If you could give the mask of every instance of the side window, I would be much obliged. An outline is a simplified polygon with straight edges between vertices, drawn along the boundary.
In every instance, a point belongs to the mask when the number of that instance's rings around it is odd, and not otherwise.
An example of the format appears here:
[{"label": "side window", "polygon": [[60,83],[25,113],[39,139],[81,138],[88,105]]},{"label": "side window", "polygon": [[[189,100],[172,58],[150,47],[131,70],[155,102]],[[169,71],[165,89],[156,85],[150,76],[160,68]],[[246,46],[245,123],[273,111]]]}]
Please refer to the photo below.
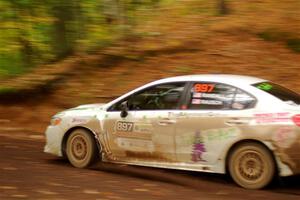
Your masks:
[{"label": "side window", "polygon": [[184,90],[185,85],[184,81],[179,83],[174,83],[162,84],[151,87],[139,92],[132,95],[122,101],[115,104],[110,110],[113,111],[118,111],[122,110],[120,105],[125,101],[127,101],[127,103],[129,110],[162,110],[175,109],[179,106],[180,99]]},{"label": "side window", "polygon": [[278,98],[283,101],[288,103],[292,105],[300,105],[300,95],[295,92],[292,91],[277,84],[270,82],[263,82],[259,83],[253,84],[253,86]]},{"label": "side window", "polygon": [[255,103],[256,103],[256,99],[248,94],[238,89],[235,95],[233,104],[231,105],[231,109],[241,110],[242,109],[246,109],[254,107]]},{"label": "side window", "polygon": [[194,83],[191,89],[190,94],[190,101],[187,109],[198,109],[219,110],[237,110],[250,108],[254,105],[255,101],[253,97],[242,91],[234,87],[228,85],[216,83],[198,82],[200,83]]}]

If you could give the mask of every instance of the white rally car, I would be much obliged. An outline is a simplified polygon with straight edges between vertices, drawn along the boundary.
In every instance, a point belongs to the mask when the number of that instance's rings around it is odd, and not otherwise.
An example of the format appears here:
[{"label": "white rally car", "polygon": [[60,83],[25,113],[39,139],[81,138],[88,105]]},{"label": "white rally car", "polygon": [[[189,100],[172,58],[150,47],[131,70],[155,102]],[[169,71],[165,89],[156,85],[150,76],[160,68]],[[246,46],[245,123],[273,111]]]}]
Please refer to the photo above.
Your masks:
[{"label": "white rally car", "polygon": [[240,186],[251,189],[262,188],[270,183],[275,175],[288,176],[300,173],[300,96],[296,93],[269,81],[253,77],[232,75],[190,75],[163,79],[142,86],[106,104],[100,104],[84,105],[58,113],[51,120],[51,125],[47,127],[45,152],[66,157],[74,167],[85,168],[98,159],[104,162],[118,163],[176,169],[218,173],[229,173],[235,182]]}]

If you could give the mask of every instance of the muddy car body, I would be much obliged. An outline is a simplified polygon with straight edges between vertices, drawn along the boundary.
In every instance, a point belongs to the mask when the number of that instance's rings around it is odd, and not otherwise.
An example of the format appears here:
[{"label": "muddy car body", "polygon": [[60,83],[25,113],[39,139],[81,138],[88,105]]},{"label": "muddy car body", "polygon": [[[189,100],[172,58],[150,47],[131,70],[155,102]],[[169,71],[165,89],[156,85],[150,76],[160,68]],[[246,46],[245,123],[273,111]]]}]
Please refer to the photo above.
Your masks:
[{"label": "muddy car body", "polygon": [[253,77],[232,75],[190,75],[163,79],[142,86],[106,104],[84,105],[58,113],[52,119],[46,131],[47,142],[44,151],[59,156],[66,156],[74,167],[87,167],[98,157],[104,162],[120,163],[156,167],[219,173],[229,173],[237,184],[243,187],[251,189],[262,188],[269,184],[275,175],[288,176],[300,173],[300,131],[299,127],[300,111],[300,99],[298,94],[269,81]]}]

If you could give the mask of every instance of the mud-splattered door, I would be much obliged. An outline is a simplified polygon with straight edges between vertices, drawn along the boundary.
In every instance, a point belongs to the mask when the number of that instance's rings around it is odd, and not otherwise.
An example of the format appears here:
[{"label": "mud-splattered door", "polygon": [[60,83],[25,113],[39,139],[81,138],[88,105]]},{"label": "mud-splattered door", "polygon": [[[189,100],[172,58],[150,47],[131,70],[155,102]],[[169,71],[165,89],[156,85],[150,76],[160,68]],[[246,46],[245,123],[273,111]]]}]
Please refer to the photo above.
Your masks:
[{"label": "mud-splattered door", "polygon": [[[184,82],[174,82],[170,83],[167,83],[155,85],[135,93],[112,106],[113,109],[110,109],[111,115],[105,121],[104,125],[109,137],[108,141],[113,154],[116,155],[119,160],[131,162],[151,162],[175,160],[175,143],[174,139],[176,120],[170,117],[172,112],[178,109],[186,83]],[[128,116],[122,118],[114,113],[120,113],[120,105],[125,104],[128,110]]]},{"label": "mud-splattered door", "polygon": [[129,111],[127,118],[121,118],[119,113],[110,113],[108,118],[104,122],[104,128],[106,132],[103,137],[105,147],[109,152],[108,156],[110,160],[140,163],[147,162],[167,161],[174,160],[175,162],[175,142],[174,138],[175,132],[175,123],[176,121],[169,118],[170,115],[168,111]]}]

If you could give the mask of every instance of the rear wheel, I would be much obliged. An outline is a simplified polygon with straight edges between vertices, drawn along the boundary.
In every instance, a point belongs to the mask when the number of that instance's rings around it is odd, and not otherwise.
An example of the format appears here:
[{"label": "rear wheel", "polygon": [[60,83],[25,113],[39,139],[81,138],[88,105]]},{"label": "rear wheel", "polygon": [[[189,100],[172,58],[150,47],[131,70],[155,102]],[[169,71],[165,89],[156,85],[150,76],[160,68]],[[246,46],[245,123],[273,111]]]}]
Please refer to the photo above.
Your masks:
[{"label": "rear wheel", "polygon": [[67,140],[66,147],[66,154],[68,159],[73,166],[79,168],[83,168],[87,167],[96,161],[97,155],[98,154],[97,150],[97,146],[93,137],[91,133],[86,130],[82,129],[75,129],[70,135]]},{"label": "rear wheel", "polygon": [[274,176],[275,172],[275,163],[273,157],[267,148],[260,144],[256,143],[248,142],[250,143],[245,143],[240,145],[233,150],[229,158],[228,163],[229,171],[231,176],[236,183],[242,187],[249,189],[259,189],[263,188],[269,184],[272,180]]}]

